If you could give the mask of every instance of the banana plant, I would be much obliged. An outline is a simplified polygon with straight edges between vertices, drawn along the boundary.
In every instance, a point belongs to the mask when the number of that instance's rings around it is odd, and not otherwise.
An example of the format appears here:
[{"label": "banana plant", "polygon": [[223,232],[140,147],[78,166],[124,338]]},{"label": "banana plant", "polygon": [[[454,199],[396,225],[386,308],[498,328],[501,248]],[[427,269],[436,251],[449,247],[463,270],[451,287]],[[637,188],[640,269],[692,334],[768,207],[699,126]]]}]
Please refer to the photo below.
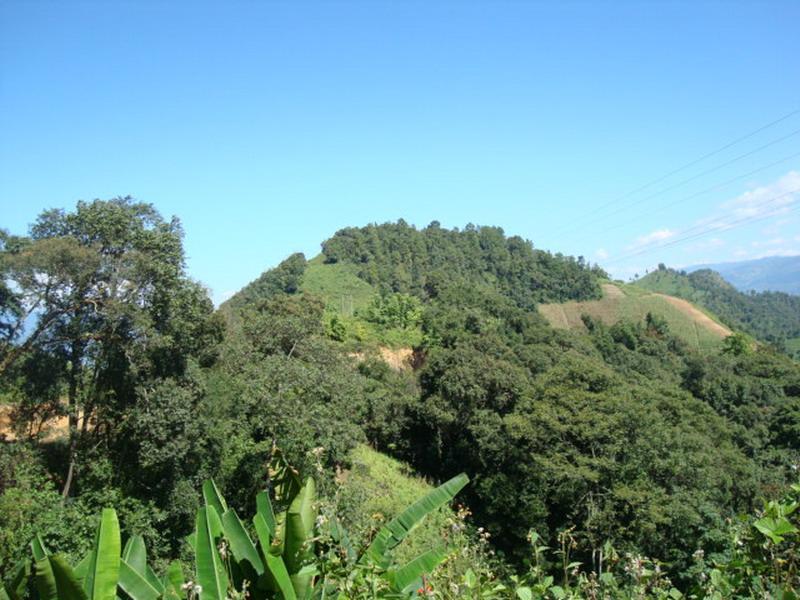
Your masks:
[{"label": "banana plant", "polygon": [[255,599],[277,596],[289,600],[310,597],[315,570],[310,565],[312,557],[311,542],[316,514],[316,495],[314,480],[310,478],[303,484],[283,487],[293,496],[285,499],[288,503],[287,509],[276,515],[267,492],[257,495],[257,511],[252,520],[257,542],[253,541],[235,510],[229,507],[213,480],[206,481],[203,487],[204,505],[198,512],[194,537],[197,581],[201,587],[200,600],[224,600],[230,587],[243,593],[245,585],[249,586],[248,593]]},{"label": "banana plant", "polygon": [[72,568],[63,557],[49,552],[40,538],[35,538],[31,543],[35,581],[40,600],[114,600],[123,597],[133,600],[157,600],[161,598],[176,600],[182,596],[182,578],[179,564],[172,566],[163,580],[159,579],[148,564],[144,542],[141,536],[135,535],[129,538],[124,548],[120,553],[120,533],[117,515],[113,509],[103,509],[96,534],[94,545],[85,558]]},{"label": "banana plant", "polygon": [[359,560],[359,566],[373,565],[385,570],[385,577],[388,581],[392,590],[398,593],[406,593],[418,587],[423,575],[432,571],[443,561],[447,554],[443,548],[436,548],[425,552],[403,565],[396,565],[391,552],[430,514],[451,501],[455,496],[469,481],[467,475],[462,473],[445,482],[408,507],[383,527],[379,531]]}]

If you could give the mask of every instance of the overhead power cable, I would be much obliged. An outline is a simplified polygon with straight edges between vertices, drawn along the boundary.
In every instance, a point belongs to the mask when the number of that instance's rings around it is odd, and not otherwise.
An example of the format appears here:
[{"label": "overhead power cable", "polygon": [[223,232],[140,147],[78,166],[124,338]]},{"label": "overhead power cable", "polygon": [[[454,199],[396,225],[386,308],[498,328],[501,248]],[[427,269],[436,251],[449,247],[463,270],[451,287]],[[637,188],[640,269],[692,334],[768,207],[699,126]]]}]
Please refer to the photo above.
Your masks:
[{"label": "overhead power cable", "polygon": [[590,224],[593,225],[598,222],[620,213],[638,204],[646,202],[685,185],[702,177],[712,173],[759,152],[794,136],[800,134],[800,129],[796,129],[788,134],[772,140],[752,150],[735,157],[670,186],[643,198],[635,200],[605,214],[593,222],[589,222],[575,228],[566,230],[567,232],[575,230]]},{"label": "overhead power cable", "polygon": [[778,165],[800,156],[800,151],[792,154],[771,163],[730,179],[669,203],[664,204],[640,214],[632,219],[623,221],[609,227],[604,228],[605,232],[612,231],[638,221],[643,218],[660,213],[667,209],[691,200],[701,196],[723,188],[735,182],[752,176],[758,173]]},{"label": "overhead power cable", "polygon": [[[584,215],[584,217],[589,217],[610,207],[673,176],[700,163],[705,160],[722,152],[792,117],[800,112],[800,108],[793,110],[774,120],[731,141],[658,177],[649,181],[642,185],[616,198],[593,209]],[[569,227],[565,229],[557,231],[556,233],[561,233],[570,229]]]},{"label": "overhead power cable", "polygon": [[[681,237],[668,240],[661,244],[646,247],[604,262],[607,264],[612,264],[623,261],[645,254],[691,241],[716,232],[726,231],[757,222],[776,216],[775,210],[767,214],[756,217],[747,216],[732,220],[727,217],[721,217],[708,222],[697,225],[681,232]],[[749,208],[762,208],[767,205],[788,196],[800,193],[800,188],[796,188],[757,204]],[[800,209],[800,204],[790,207],[784,212],[791,212]],[[787,206],[776,206],[776,210]]]}]

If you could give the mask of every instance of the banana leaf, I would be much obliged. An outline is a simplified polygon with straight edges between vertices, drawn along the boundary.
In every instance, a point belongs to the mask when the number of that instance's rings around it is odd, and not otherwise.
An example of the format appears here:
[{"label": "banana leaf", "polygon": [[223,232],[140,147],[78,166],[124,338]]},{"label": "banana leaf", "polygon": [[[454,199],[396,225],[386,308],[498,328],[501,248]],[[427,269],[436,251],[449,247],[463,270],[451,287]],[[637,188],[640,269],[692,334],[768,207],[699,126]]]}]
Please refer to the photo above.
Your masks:
[{"label": "banana leaf", "polygon": [[163,594],[165,590],[163,585],[161,581],[158,577],[154,570],[148,565],[146,565],[144,576],[148,583],[157,590],[159,594]]},{"label": "banana leaf", "polygon": [[182,587],[184,584],[183,572],[180,562],[174,560],[168,567],[162,579],[162,586],[164,590],[163,594],[165,598],[173,600],[178,600],[186,596]]},{"label": "banana leaf", "polygon": [[398,592],[405,592],[412,591],[420,586],[421,579],[424,574],[432,572],[444,559],[447,556],[443,549],[439,548],[428,551],[418,556],[401,567],[391,570],[387,573],[387,577],[393,589]]},{"label": "banana leaf", "polygon": [[132,600],[156,600],[161,596],[161,592],[150,584],[145,577],[145,576],[131,566],[123,559],[120,561],[119,574],[119,586],[127,595]]},{"label": "banana leaf", "polygon": [[238,516],[233,509],[229,509],[223,514],[222,523],[226,539],[229,541],[232,553],[237,562],[247,561],[257,574],[260,575],[264,573],[264,566],[262,561],[256,548]]},{"label": "banana leaf", "polygon": [[79,581],[83,582],[85,579],[90,565],[93,559],[91,550],[73,569],[74,572]]},{"label": "banana leaf", "polygon": [[282,557],[272,553],[272,547],[269,529],[262,514],[255,514],[253,521],[258,541],[265,564],[265,572],[259,580],[259,586],[282,594],[284,600],[296,600],[294,589],[288,572]]},{"label": "banana leaf", "polygon": [[406,537],[426,516],[452,500],[455,495],[468,483],[469,479],[465,474],[460,474],[439,486],[410,506],[381,529],[363,555],[361,562],[371,561],[378,565],[385,566],[388,562],[386,554],[403,541]]},{"label": "banana leaf", "polygon": [[31,542],[30,544],[34,561],[39,561],[45,558],[49,553],[39,535],[37,535]]},{"label": "banana leaf", "polygon": [[225,600],[229,584],[223,563],[216,546],[216,540],[221,532],[221,524],[213,506],[209,505],[200,508],[197,513],[196,524],[196,580],[201,587],[200,600]]},{"label": "banana leaf", "polygon": [[39,593],[39,600],[89,600],[74,572],[62,557],[58,555],[49,555],[42,559],[36,561],[35,570],[36,586]]},{"label": "banana leaf", "polygon": [[269,530],[271,535],[275,536],[276,522],[272,505],[267,492],[262,491],[257,494],[256,501],[258,514],[262,515]]},{"label": "banana leaf", "polygon": [[102,511],[101,519],[97,532],[91,560],[84,581],[84,588],[90,600],[115,600],[119,574],[120,558],[120,537],[119,526],[116,512],[112,509],[107,508]]},{"label": "banana leaf", "polygon": [[304,598],[309,587],[313,574],[303,567],[311,554],[310,541],[312,537],[315,517],[314,504],[316,497],[314,479],[308,478],[305,484],[292,502],[286,514],[284,561],[291,578],[294,589],[299,598]]},{"label": "banana leaf", "polygon": [[128,566],[141,575],[144,575],[147,565],[146,549],[144,541],[141,535],[132,535],[127,541],[122,552],[122,560],[126,562]]},{"label": "banana leaf", "polygon": [[202,488],[204,500],[206,504],[214,507],[218,515],[222,515],[226,512],[228,508],[226,503],[215,483],[212,478],[208,480],[204,481]]}]

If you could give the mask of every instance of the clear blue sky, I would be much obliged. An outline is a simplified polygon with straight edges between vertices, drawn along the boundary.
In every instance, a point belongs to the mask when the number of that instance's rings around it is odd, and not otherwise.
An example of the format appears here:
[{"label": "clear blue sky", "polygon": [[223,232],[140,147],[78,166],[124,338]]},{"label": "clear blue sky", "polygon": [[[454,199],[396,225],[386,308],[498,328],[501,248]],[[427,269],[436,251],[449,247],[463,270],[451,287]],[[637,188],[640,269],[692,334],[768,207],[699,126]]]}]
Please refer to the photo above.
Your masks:
[{"label": "clear blue sky", "polygon": [[[0,226],[20,234],[43,208],[73,206],[77,200],[129,195],[155,204],[165,216],[178,215],[185,226],[189,273],[209,286],[218,301],[294,251],[316,255],[320,242],[341,227],[403,218],[421,227],[436,219],[444,225],[491,224],[532,240],[537,247],[587,256],[623,278],[661,261],[676,265],[800,251],[800,194],[800,155],[745,178],[746,174],[800,151],[800,134],[725,166],[717,166],[800,129],[800,113],[641,192],[601,212],[592,211],[658,177],[800,107],[800,2],[400,2],[18,2],[0,0]],[[623,260],[650,240],[675,241],[703,219],[761,216],[774,195],[784,204],[778,214],[748,225]],[[738,181],[705,193],[708,188],[737,177]]]}]

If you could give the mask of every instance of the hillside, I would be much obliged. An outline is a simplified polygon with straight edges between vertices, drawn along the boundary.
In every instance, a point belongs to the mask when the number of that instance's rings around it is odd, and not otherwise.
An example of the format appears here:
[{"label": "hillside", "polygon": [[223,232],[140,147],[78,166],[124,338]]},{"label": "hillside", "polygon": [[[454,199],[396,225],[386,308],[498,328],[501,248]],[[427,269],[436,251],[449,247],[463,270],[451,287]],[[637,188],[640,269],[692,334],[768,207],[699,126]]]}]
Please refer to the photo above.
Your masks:
[{"label": "hillside", "polygon": [[741,330],[764,342],[771,343],[791,353],[795,353],[800,335],[800,296],[776,292],[743,293],[737,290],[718,273],[710,270],[700,270],[687,274],[670,269],[664,268],[655,271],[636,281],[632,286],[649,291],[673,295],[697,304],[717,315],[729,327]]},{"label": "hillside", "polygon": [[[800,365],[766,347],[719,342],[730,330],[691,303],[656,290],[609,282],[604,272],[578,259],[543,251],[492,226],[445,230],[434,223],[422,230],[401,222],[341,230],[322,243],[322,254],[310,260],[296,253],[252,281],[214,313],[204,290],[186,278],[150,281],[151,271],[125,273],[157,288],[146,304],[78,302],[81,331],[41,322],[47,333],[25,346],[6,345],[5,377],[0,382],[0,402],[19,410],[15,431],[34,433],[3,441],[0,454],[0,570],[7,573],[38,532],[49,547],[77,563],[90,549],[92,522],[85,516],[116,505],[123,530],[141,533],[158,571],[192,554],[184,539],[194,530],[204,480],[212,478],[236,514],[252,515],[259,491],[284,487],[273,478],[286,471],[315,479],[320,513],[314,523],[313,563],[347,585],[374,576],[352,558],[387,517],[431,488],[423,482],[444,482],[464,472],[471,482],[458,493],[459,510],[441,512],[413,535],[403,560],[446,539],[447,559],[430,579],[448,600],[472,596],[469,585],[516,594],[511,574],[528,578],[531,540],[546,548],[536,576],[555,598],[564,585],[588,594],[597,577],[598,556],[645,556],[665,574],[658,591],[705,589],[711,566],[696,564],[698,547],[710,556],[731,557],[735,517],[762,507],[762,498],[777,498],[797,476],[792,467],[800,460]],[[141,252],[164,246],[176,249],[175,255],[150,257],[160,274],[181,263],[180,230],[162,226],[149,235],[167,237],[166,244],[154,244],[140,231],[153,217],[149,208],[120,201],[78,206],[88,218],[71,220],[75,233],[18,241],[1,255],[10,289],[36,293],[41,268],[63,273],[60,257],[65,249],[96,278],[113,278]],[[35,434],[38,424],[59,407],[65,392],[79,422],[56,441]],[[603,580],[602,597],[667,597],[650,587],[646,595],[629,593],[637,584],[620,565],[617,580]],[[85,242],[84,224],[95,226],[109,210],[119,217],[101,235],[113,252]],[[65,348],[51,343],[69,334],[77,346],[91,339],[90,352],[65,363]],[[689,294],[691,280],[674,279],[674,291]],[[569,547],[570,573],[561,570],[563,547]],[[130,229],[130,244],[118,241]],[[435,563],[445,555],[425,553]]]},{"label": "hillside", "polygon": [[717,349],[724,338],[731,334],[731,330],[705,312],[683,299],[662,293],[643,293],[641,289],[620,283],[607,283],[602,285],[603,298],[599,300],[579,302],[572,302],[539,305],[538,310],[553,327],[567,329],[586,330],[582,315],[588,315],[610,326],[621,321],[643,323],[649,313],[665,318],[671,332],[687,343],[693,348],[701,350]]},{"label": "hillside", "polygon": [[690,273],[695,271],[708,269],[717,272],[727,281],[740,291],[747,292],[752,290],[757,292],[770,291],[775,291],[798,295],[800,291],[800,256],[774,256],[754,260],[698,265],[688,267],[684,270]]}]

